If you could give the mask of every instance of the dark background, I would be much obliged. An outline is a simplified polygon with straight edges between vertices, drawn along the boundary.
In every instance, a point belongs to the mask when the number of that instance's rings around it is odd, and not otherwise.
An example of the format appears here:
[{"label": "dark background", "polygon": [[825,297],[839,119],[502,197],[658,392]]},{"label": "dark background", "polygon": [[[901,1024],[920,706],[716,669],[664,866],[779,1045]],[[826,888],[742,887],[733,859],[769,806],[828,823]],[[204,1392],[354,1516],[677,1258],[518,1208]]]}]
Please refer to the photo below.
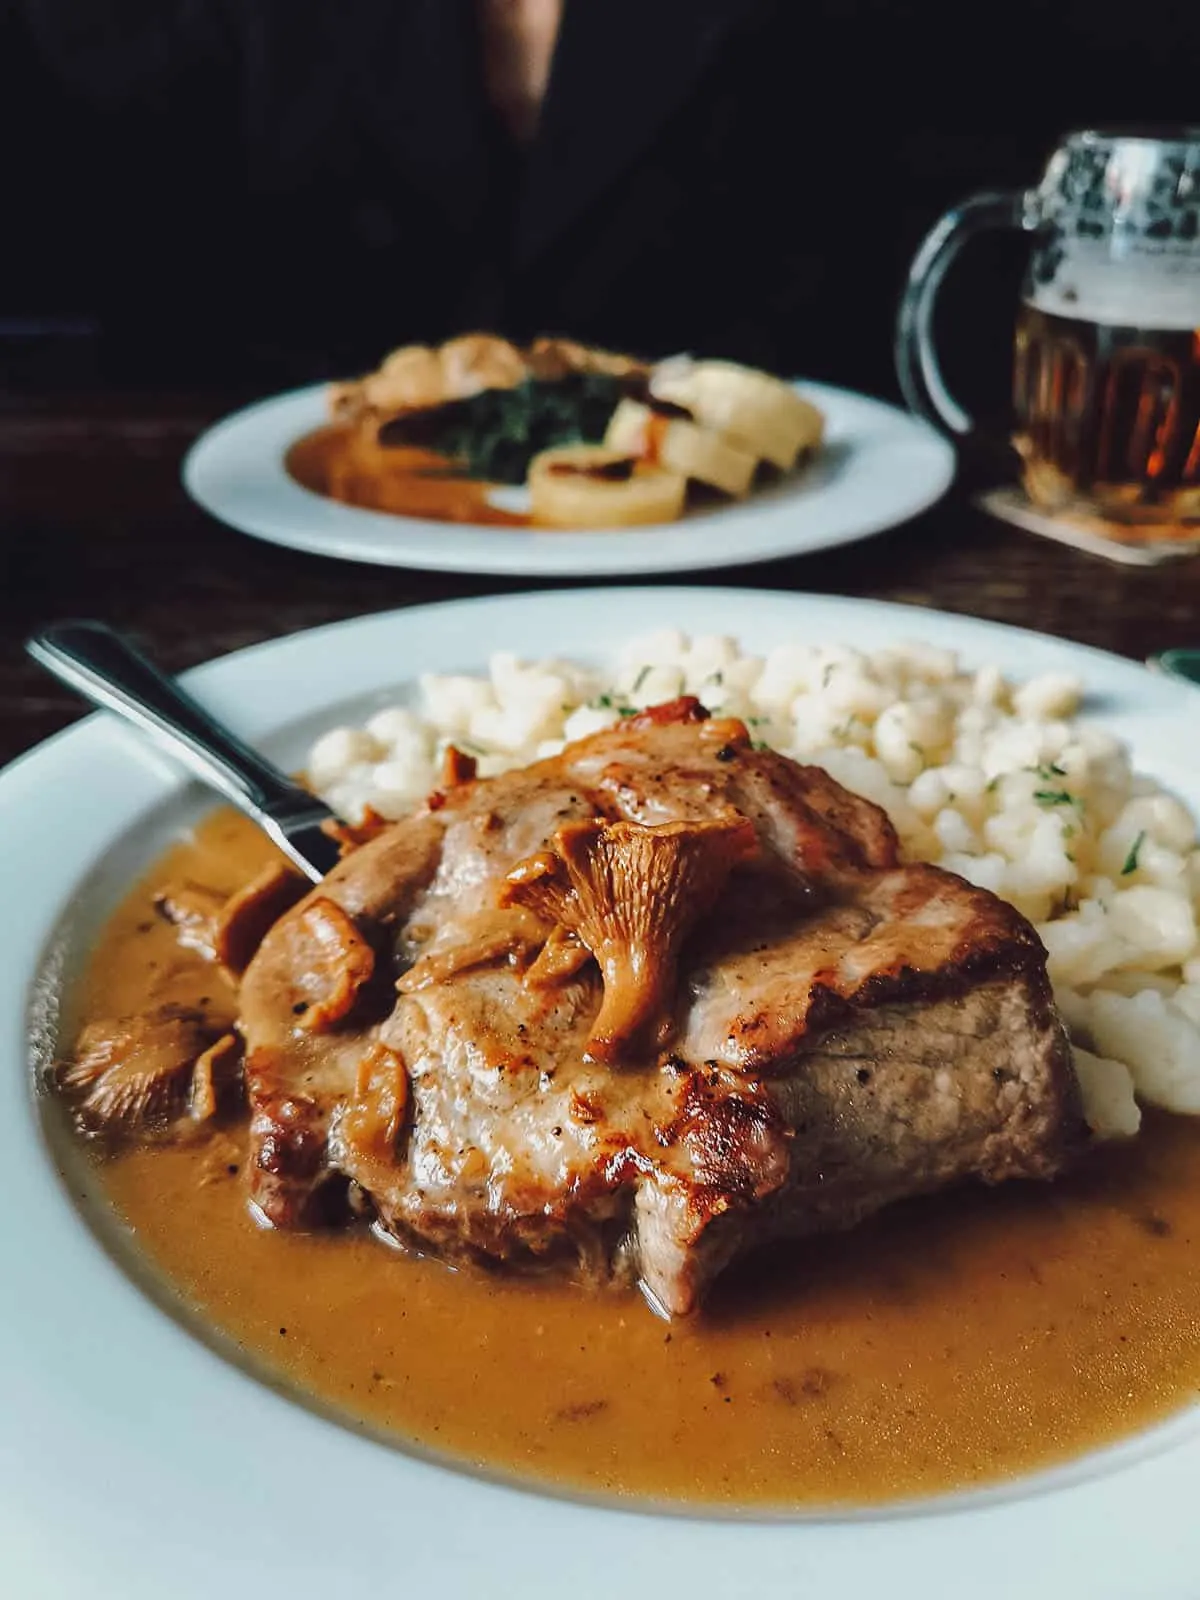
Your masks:
[{"label": "dark background", "polygon": [[[193,439],[233,407],[287,385],[365,369],[394,343],[456,332],[485,315],[464,303],[488,240],[454,238],[452,221],[429,210],[421,165],[438,164],[455,118],[418,72],[405,91],[402,52],[371,49],[378,28],[462,10],[465,0],[0,0],[0,763],[74,719],[81,707],[21,654],[20,639],[52,618],[92,614],[134,634],[170,671],[278,634],[373,610],[530,585],[491,578],[359,566],[273,547],[220,526],[186,498],[179,466]],[[895,397],[890,330],[906,267],[922,234],[945,207],[974,190],[1031,183],[1062,129],[1119,121],[1200,121],[1200,7],[1192,0],[1017,0],[983,9],[935,0],[794,0],[761,6],[762,42],[732,34],[654,135],[503,309],[518,323],[562,317],[561,331],[612,339],[740,350],[779,368]],[[1141,657],[1168,644],[1194,643],[1200,614],[1200,561],[1142,570],[1110,564],[995,522],[972,504],[981,473],[965,452],[955,492],[913,523],[841,550],[701,575],[694,581],[865,595],[993,618]],[[259,31],[253,72],[184,73],[165,90],[131,97],[120,51],[79,78],[35,48],[31,25],[104,29],[217,9]],[[941,344],[954,388],[1002,424],[1023,241],[991,239],[974,245],[947,287]],[[659,33],[652,96],[693,19],[741,0],[566,0],[616,23],[574,69],[598,145],[628,129],[625,52]],[[342,83],[319,29],[371,66],[377,137],[363,129],[360,94],[329,110],[322,85]],[[631,187],[675,203],[669,228],[655,205],[620,216],[620,196]],[[409,118],[405,148],[379,131]],[[302,132],[309,93],[315,95],[316,136]],[[628,270],[600,270],[622,248]]]},{"label": "dark background", "polygon": [[[922,234],[944,208],[978,188],[1032,183],[1061,129],[1114,122],[1200,120],[1200,9],[1190,0],[1023,0],[984,9],[938,0],[812,0],[752,5],[662,127],[553,248],[502,284],[491,258],[513,179],[498,134],[484,186],[495,211],[459,233],[429,202],[419,167],[445,161],[445,124],[421,129],[446,87],[409,70],[408,17],[470,10],[466,0],[122,0],[0,0],[0,150],[4,151],[0,307],[10,377],[21,365],[31,323],[83,334],[78,355],[106,383],[213,381],[250,387],[312,380],[370,365],[391,345],[483,325],[519,336],[546,328],[661,355],[682,346],[895,395],[889,333],[906,266]],[[947,289],[942,321],[948,371],[974,404],[1002,409],[1021,242],[990,240],[975,246]],[[618,137],[629,102],[629,60],[660,27],[681,39],[707,12],[649,0],[637,7],[569,0],[568,7],[602,7],[613,20],[607,57],[574,65],[604,88],[586,128],[569,130],[583,148]],[[205,19],[167,69],[155,69],[146,26],[181,14]],[[105,50],[77,42],[109,30]]]},{"label": "dark background", "polygon": [[[0,229],[0,325],[10,334],[17,319],[81,319],[97,315],[98,307],[87,264],[96,228],[105,213],[105,194],[94,187],[95,164],[89,152],[97,137],[98,119],[91,105],[66,87],[35,48],[24,16],[7,0],[0,0]],[[108,187],[113,194],[121,186],[113,173]]]}]

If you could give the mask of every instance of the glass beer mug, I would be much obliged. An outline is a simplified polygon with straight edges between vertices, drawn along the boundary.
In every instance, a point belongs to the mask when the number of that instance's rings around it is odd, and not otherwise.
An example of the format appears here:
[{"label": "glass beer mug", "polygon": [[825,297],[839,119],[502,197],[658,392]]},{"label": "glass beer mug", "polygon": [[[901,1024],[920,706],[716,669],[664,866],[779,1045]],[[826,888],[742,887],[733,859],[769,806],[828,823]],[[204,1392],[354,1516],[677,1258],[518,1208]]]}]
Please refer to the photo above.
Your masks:
[{"label": "glass beer mug", "polygon": [[933,305],[942,276],[964,242],[982,229],[1013,226],[1033,235],[1016,327],[1013,396],[1025,494],[1043,512],[1084,520],[1093,530],[1129,542],[1200,545],[1200,132],[1199,128],[1172,132],[1075,132],[1062,139],[1037,187],[1022,194],[980,193],[943,217],[928,234],[912,265],[897,324],[896,359],[902,390],[911,408],[953,433],[969,433],[972,421],[947,391],[938,367],[931,331]]}]

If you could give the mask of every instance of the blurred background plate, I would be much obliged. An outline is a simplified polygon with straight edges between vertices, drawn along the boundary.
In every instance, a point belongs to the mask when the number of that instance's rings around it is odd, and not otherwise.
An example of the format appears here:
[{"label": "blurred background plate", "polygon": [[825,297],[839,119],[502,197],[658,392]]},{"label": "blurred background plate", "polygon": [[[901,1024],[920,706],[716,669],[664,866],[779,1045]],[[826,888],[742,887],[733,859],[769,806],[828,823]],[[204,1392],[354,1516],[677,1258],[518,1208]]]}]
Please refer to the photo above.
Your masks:
[{"label": "blurred background plate", "polygon": [[361,509],[314,494],[289,476],[283,462],[290,445],[326,421],[325,386],[316,386],[269,399],[224,419],[198,439],[183,465],[184,482],[191,496],[214,516],[250,536],[303,551],[380,565],[499,575],[582,577],[696,570],[797,555],[855,541],[907,520],[938,500],[953,481],[954,449],[928,425],[882,402],[839,388],[799,383],[795,387],[826,414],[826,445],[812,465],[795,477],[741,502],[693,513],[675,524],[621,530],[574,532],[450,523]]}]

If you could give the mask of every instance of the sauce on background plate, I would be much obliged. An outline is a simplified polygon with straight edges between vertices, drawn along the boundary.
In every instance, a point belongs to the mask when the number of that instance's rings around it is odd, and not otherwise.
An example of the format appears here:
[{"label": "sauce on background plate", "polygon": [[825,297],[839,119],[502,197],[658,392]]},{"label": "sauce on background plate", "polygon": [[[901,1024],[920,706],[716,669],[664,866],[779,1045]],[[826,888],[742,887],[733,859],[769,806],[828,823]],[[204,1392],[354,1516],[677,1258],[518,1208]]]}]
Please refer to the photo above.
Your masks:
[{"label": "sauce on background plate", "polygon": [[488,497],[491,484],[455,474],[451,461],[435,452],[417,448],[380,445],[363,431],[345,424],[330,423],[301,438],[286,452],[285,467],[290,476],[310,491],[358,507],[401,515],[452,522],[514,527],[530,526],[530,517],[493,505]]}]

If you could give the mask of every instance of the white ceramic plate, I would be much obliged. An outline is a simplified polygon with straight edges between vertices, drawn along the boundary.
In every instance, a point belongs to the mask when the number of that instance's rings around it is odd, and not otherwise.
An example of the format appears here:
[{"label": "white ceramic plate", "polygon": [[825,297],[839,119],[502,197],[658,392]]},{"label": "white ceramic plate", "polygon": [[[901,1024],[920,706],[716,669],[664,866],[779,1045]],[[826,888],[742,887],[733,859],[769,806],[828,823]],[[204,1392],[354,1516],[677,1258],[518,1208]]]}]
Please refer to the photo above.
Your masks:
[{"label": "white ceramic plate", "polygon": [[[579,532],[465,525],[382,513],[344,505],[306,490],[286,473],[283,459],[291,444],[326,421],[323,385],[266,400],[220,422],[197,441],[184,463],[184,482],[190,494],[211,514],[247,534],[303,551],[383,565],[503,575],[576,577],[698,570],[794,555],[855,541],[912,517],[942,496],[953,478],[955,456],[950,445],[924,423],[879,401],[839,389],[806,383],[796,386],[826,414],[828,435],[824,453],[805,472],[744,502],[692,515],[677,524],[649,528]],[[498,502],[520,510],[519,491],[499,491]]]},{"label": "white ceramic plate", "polygon": [[[120,727],[96,716],[44,745],[0,777],[0,1398],[0,1591],[16,1600],[193,1600],[255,1594],[306,1600],[399,1594],[457,1600],[520,1594],[524,1600],[605,1600],[615,1592],[723,1597],[930,1600],[953,1594],[979,1600],[1195,1600],[1200,1557],[1194,1486],[1200,1476],[1200,1411],[1189,1412],[1126,1443],[1005,1488],[881,1512],[787,1520],[654,1515],[545,1496],[472,1477],[368,1441],[261,1386],[152,1303],[98,1244],[52,1164],[30,1092],[29,1026],[53,1027],[57,984],[69,980],[101,919],[174,831],[208,802]],[[420,670],[480,669],[495,648],[603,659],[624,636],[666,623],[691,631],[733,633],[758,651],[787,639],[884,645],[914,638],[959,649],[970,664],[993,660],[1018,678],[1053,669],[1082,673],[1093,695],[1091,713],[1133,744],[1139,763],[1200,807],[1195,755],[1196,690],[1110,656],[968,619],[855,601],[738,591],[663,588],[520,595],[380,615],[263,645],[199,668],[187,680],[214,710],[284,763],[298,762],[313,731],[390,698]]]}]

